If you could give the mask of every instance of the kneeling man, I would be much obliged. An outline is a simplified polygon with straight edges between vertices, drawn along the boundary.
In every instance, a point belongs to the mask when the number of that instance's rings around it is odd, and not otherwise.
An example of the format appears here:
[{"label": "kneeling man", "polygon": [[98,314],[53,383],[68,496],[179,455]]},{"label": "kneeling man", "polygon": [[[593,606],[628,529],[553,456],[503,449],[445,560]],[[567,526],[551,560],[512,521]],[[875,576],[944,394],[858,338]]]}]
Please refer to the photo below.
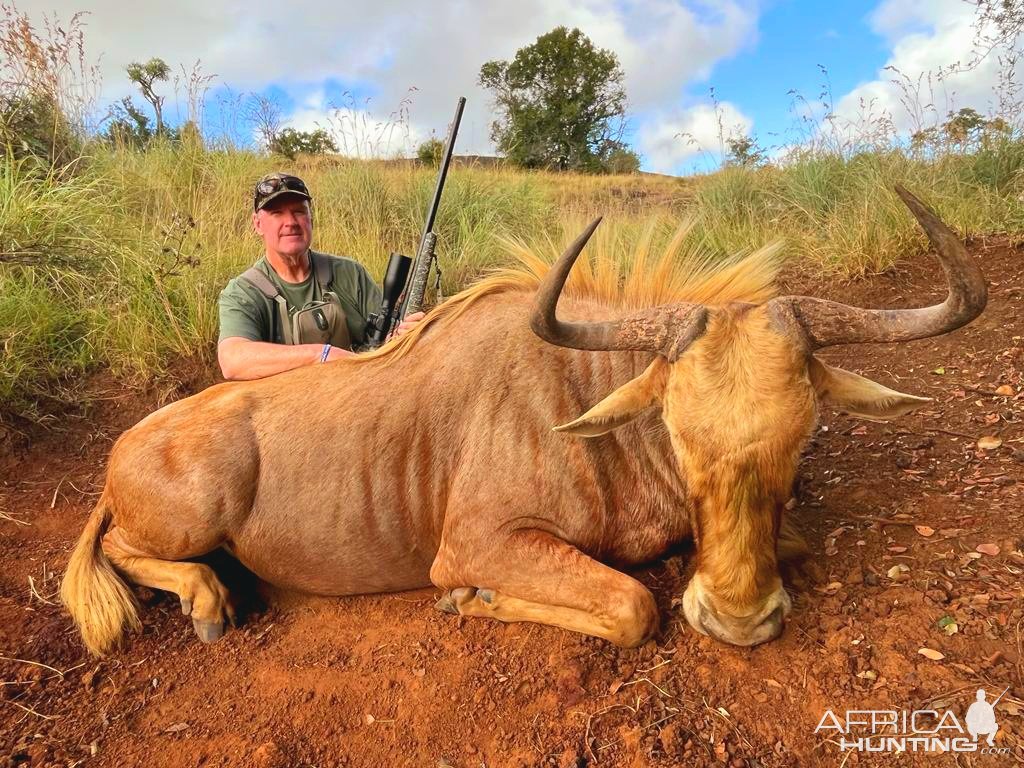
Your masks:
[{"label": "kneeling man", "polygon": [[[328,362],[353,353],[353,347],[364,343],[367,315],[380,310],[382,292],[362,265],[351,259],[319,253],[311,249],[312,235],[311,195],[303,181],[294,175],[275,173],[262,177],[254,189],[252,225],[264,242],[264,255],[246,272],[230,281],[219,296],[220,331],[217,355],[225,380],[258,379],[309,364]],[[408,316],[395,333],[402,334],[422,318],[422,312]]]}]

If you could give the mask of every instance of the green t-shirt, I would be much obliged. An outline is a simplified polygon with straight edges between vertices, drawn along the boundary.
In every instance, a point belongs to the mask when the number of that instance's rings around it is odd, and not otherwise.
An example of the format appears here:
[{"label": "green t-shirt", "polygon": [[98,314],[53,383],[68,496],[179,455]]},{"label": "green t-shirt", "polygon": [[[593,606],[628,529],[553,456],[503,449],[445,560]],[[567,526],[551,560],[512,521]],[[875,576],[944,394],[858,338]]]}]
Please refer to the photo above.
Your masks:
[{"label": "green t-shirt", "polygon": [[[230,280],[219,296],[220,341],[232,337],[240,337],[255,341],[283,343],[279,327],[274,327],[275,301],[269,298],[256,286],[239,276]],[[365,339],[365,326],[368,315],[380,311],[383,293],[362,265],[349,258],[324,255],[331,261],[333,278],[328,288],[337,295],[345,313],[349,334],[353,344],[361,344]],[[286,282],[277,275],[264,256],[255,263],[255,268],[264,273],[279,289],[287,302],[290,315],[312,302],[321,300],[321,292],[312,269],[306,281],[297,284]]]}]

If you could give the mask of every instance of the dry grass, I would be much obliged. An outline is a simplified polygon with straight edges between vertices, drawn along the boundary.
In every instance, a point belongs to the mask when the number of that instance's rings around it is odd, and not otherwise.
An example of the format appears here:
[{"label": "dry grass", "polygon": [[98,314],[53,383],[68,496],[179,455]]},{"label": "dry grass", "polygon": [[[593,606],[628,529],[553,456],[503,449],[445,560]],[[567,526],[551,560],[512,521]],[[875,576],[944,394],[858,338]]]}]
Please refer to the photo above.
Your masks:
[{"label": "dry grass", "polygon": [[[210,151],[197,144],[160,142],[141,153],[94,144],[72,167],[50,168],[9,155],[0,158],[0,366],[0,409],[30,415],[41,401],[75,396],[74,377],[96,365],[108,367],[128,381],[149,381],[182,356],[213,359],[218,291],[259,256],[259,243],[250,230],[250,191],[253,181],[268,170],[284,167],[303,176],[315,194],[315,241],[318,249],[356,257],[381,276],[390,250],[414,253],[435,173],[414,164],[315,158],[290,163],[248,152]],[[598,176],[516,171],[508,168],[454,167],[436,223],[446,296],[459,291],[488,270],[513,264],[516,250],[550,254],[598,215],[606,217],[593,248],[628,261],[631,254],[662,251],[676,237],[676,253],[700,253],[706,263],[778,245],[780,258],[801,259],[826,272],[853,274],[879,271],[927,246],[891,189],[898,181],[916,192],[962,233],[1024,233],[1024,148],[1009,140],[997,158],[976,153],[924,162],[895,152],[854,158],[807,157],[784,168],[727,169],[706,177]]]}]

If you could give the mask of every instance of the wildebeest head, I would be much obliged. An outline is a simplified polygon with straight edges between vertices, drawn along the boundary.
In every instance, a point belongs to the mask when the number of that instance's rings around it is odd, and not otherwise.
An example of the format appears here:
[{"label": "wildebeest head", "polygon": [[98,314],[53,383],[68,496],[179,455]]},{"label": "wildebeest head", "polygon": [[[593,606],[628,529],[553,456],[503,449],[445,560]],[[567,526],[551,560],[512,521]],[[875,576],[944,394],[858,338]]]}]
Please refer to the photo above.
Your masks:
[{"label": "wildebeest head", "polygon": [[824,347],[841,344],[906,341],[940,335],[967,324],[983,310],[987,299],[984,279],[957,236],[914,196],[898,186],[896,190],[925,230],[945,270],[950,292],[943,304],[908,310],[868,310],[804,296],[777,297],[760,305],[737,303],[714,306],[686,303],[659,306],[608,322],[575,323],[559,321],[554,310],[570,269],[600,220],[595,221],[561,256],[539,286],[531,320],[532,329],[549,343],[577,349],[650,351],[658,355],[643,374],[616,390],[578,419],[555,429],[584,437],[600,436],[632,420],[648,408],[659,407],[686,487],[697,554],[697,569],[683,597],[685,618],[697,630],[733,644],[752,645],[777,637],[791,603],[781,584],[777,563],[782,510],[790,495],[799,456],[814,427],[819,405],[830,405],[864,418],[883,421],[906,413],[930,400],[897,392],[857,375],[822,363],[812,353]]}]

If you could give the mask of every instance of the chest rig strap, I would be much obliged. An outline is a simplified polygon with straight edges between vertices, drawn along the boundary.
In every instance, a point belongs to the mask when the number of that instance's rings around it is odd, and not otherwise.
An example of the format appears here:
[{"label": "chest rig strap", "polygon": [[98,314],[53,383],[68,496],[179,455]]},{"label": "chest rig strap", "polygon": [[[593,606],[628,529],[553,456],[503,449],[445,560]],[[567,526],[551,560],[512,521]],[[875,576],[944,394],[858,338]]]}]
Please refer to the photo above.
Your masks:
[{"label": "chest rig strap", "polygon": [[[273,327],[280,328],[282,339],[286,345],[292,345],[298,343],[298,339],[294,337],[286,300],[278,288],[268,276],[255,267],[251,267],[240,276],[257,288],[269,299],[273,300],[274,316],[272,323]],[[333,279],[331,264],[326,257],[318,253],[309,251],[315,280],[322,296],[326,293]]]}]

